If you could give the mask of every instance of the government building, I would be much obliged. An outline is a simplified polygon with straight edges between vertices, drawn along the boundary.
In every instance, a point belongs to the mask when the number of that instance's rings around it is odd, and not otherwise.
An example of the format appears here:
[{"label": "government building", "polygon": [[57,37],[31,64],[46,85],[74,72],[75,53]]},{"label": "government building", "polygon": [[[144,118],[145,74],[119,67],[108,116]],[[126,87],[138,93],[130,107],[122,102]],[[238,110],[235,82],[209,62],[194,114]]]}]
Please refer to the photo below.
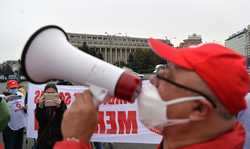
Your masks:
[{"label": "government building", "polygon": [[[147,38],[130,37],[126,36],[108,35],[101,35],[87,34],[67,33],[67,34],[72,45],[79,48],[85,44],[92,50],[94,50],[102,54],[104,61],[114,64],[118,62],[122,62],[127,63],[129,55],[134,53],[136,50],[141,49],[146,49],[150,50],[150,49],[147,43]],[[167,40],[161,40],[171,45],[170,41],[166,39]]]},{"label": "government building", "polygon": [[245,56],[246,56],[247,60],[248,69],[250,69],[250,25],[247,25],[249,26],[245,28],[240,31],[237,32],[228,37],[225,41],[225,46],[231,48],[235,50],[241,54]]},{"label": "government building", "polygon": [[201,35],[198,35],[194,33],[194,34],[188,36],[188,38],[183,40],[184,41],[180,43],[179,48],[183,48],[197,45],[202,43],[202,39]]}]

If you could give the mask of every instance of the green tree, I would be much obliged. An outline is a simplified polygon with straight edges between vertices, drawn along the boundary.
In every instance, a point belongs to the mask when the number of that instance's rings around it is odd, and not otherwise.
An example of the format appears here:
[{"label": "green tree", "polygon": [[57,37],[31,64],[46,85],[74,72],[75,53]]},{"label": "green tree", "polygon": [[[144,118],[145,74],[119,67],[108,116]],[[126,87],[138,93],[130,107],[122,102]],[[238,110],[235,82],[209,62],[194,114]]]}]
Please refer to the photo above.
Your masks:
[{"label": "green tree", "polygon": [[137,71],[136,65],[135,62],[134,53],[130,53],[128,57],[128,62],[127,66],[132,69],[132,70]]},{"label": "green tree", "polygon": [[127,64],[123,61],[117,61],[113,64],[115,65],[122,68],[124,67],[128,67]]},{"label": "green tree", "polygon": [[103,60],[103,56],[100,52],[93,48],[89,48],[86,42],[83,42],[82,46],[78,48],[80,49],[80,50],[91,55]]},{"label": "green tree", "polygon": [[165,61],[153,53],[152,50],[146,49],[137,49],[135,52],[135,53],[129,55],[128,60],[128,67],[132,69],[136,72],[141,73],[149,73],[153,72],[154,69],[157,64],[162,64],[166,63]]}]

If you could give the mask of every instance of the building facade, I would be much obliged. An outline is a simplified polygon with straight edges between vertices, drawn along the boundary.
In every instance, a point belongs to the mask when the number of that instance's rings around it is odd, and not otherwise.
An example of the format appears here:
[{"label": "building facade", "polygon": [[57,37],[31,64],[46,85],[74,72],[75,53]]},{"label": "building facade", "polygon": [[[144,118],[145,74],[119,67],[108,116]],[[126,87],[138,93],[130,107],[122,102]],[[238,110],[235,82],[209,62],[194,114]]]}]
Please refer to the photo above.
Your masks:
[{"label": "building facade", "polygon": [[[103,35],[83,34],[71,33],[67,33],[67,34],[72,45],[79,48],[84,44],[85,44],[92,50],[94,50],[102,54],[103,59],[107,62],[114,64],[120,62],[128,63],[127,62],[128,58],[130,54],[134,54],[135,50],[142,49],[150,49],[147,43],[147,38],[141,38],[124,36],[108,35]],[[165,42],[170,44],[170,40],[162,40]]]},{"label": "building facade", "polygon": [[184,41],[180,43],[179,48],[189,47],[195,45],[201,44],[202,42],[202,40],[201,36],[194,33],[194,34],[188,36],[188,38],[183,40]]},{"label": "building facade", "polygon": [[233,49],[243,55],[246,56],[247,60],[247,65],[249,70],[250,66],[250,25],[248,25],[248,27],[243,29],[243,30],[240,31],[235,33],[230,36],[225,41],[225,46]]}]

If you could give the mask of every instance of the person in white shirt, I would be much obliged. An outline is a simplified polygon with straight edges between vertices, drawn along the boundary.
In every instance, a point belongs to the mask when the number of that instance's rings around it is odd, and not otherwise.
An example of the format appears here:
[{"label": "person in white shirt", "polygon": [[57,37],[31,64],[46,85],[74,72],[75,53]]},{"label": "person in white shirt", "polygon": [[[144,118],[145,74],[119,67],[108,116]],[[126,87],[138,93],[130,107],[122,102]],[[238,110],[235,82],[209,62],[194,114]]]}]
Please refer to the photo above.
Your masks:
[{"label": "person in white shirt", "polygon": [[25,112],[24,95],[20,92],[18,91],[19,85],[19,83],[15,80],[8,80],[7,83],[8,95],[6,96],[6,100],[10,109],[10,114],[11,112],[10,119],[10,120],[6,128],[4,129],[3,134],[3,138],[5,149],[22,149],[23,143],[23,137],[25,125],[25,121],[26,121],[25,117]]}]

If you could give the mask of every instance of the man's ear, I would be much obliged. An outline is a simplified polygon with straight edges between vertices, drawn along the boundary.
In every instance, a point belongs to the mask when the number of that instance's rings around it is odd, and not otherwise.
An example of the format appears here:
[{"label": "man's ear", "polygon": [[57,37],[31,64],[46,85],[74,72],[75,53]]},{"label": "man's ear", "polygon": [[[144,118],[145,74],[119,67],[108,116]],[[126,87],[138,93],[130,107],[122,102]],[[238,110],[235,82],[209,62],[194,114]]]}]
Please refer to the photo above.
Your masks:
[{"label": "man's ear", "polygon": [[212,103],[208,103],[210,102],[206,100],[196,100],[198,101],[194,101],[194,105],[189,117],[191,121],[198,121],[206,119],[211,113],[212,108],[213,108],[211,104]]}]

